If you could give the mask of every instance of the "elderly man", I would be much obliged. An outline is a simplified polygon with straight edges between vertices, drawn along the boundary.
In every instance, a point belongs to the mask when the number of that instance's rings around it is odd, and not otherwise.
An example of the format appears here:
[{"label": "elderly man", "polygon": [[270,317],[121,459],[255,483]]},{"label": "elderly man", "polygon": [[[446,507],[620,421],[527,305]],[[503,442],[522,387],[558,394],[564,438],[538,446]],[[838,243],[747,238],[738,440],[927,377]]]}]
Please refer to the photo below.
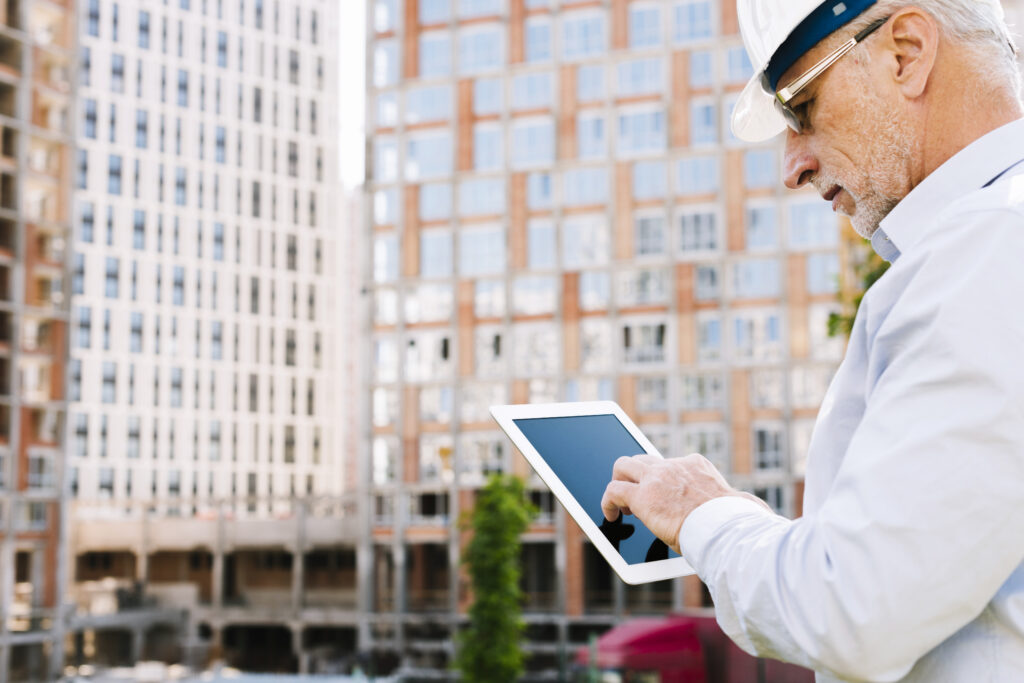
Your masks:
[{"label": "elderly man", "polygon": [[646,455],[619,460],[602,504],[607,518],[633,513],[692,564],[711,590],[720,624],[744,650],[813,667],[821,680],[945,682],[1024,681],[1024,252],[1024,113],[1013,45],[997,0],[738,0],[741,29],[753,62],[761,70],[741,97],[732,121],[741,139],[765,139],[786,129],[785,182],[793,190],[810,183],[893,265],[862,302],[844,360],[823,402],[808,452],[804,517],[794,522],[775,515],[755,498],[734,490],[700,454],[664,461]]}]

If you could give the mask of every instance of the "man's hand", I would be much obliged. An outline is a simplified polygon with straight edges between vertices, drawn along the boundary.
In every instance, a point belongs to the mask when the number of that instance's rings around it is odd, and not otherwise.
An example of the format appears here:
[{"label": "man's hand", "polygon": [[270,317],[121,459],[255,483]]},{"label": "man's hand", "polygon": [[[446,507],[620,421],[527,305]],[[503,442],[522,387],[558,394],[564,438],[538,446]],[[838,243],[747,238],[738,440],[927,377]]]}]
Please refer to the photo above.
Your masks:
[{"label": "man's hand", "polygon": [[690,513],[700,505],[714,498],[725,496],[738,496],[756,500],[767,508],[767,504],[750,494],[732,489],[711,462],[701,455],[693,454],[677,459],[664,459],[645,454],[618,458],[613,469],[613,481],[609,483],[602,499],[602,510],[607,520],[615,520],[621,514],[634,514],[659,538],[678,553],[678,536],[683,523]]}]

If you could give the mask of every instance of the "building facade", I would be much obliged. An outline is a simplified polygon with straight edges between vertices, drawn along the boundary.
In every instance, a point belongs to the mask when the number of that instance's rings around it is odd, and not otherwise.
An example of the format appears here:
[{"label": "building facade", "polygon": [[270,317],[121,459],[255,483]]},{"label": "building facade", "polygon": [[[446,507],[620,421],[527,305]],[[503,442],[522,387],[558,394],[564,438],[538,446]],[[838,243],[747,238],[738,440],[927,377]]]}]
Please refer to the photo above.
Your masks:
[{"label": "building facade", "polygon": [[0,7],[0,282],[0,615],[0,681],[41,680],[58,672],[62,657],[64,588],[61,578],[66,561],[63,541],[66,537],[62,457],[66,402],[64,384],[67,350],[67,265],[71,163],[74,3],[59,0],[47,3],[5,2]]},{"label": "building facade", "polygon": [[458,566],[464,539],[455,523],[489,473],[504,470],[527,476],[541,514],[524,538],[524,586],[533,672],[556,670],[573,647],[625,616],[709,604],[698,580],[691,579],[633,588],[619,582],[513,450],[486,410],[494,403],[616,399],[666,456],[703,452],[738,486],[757,493],[783,514],[799,515],[804,455],[818,406],[843,351],[844,340],[827,336],[827,319],[838,308],[840,227],[829,206],[814,191],[790,192],[781,187],[780,139],[752,146],[732,138],[728,123],[734,102],[753,71],[739,38],[735,2],[715,0],[374,0],[368,18],[367,219],[372,347],[366,378],[372,415],[365,428],[367,524],[360,578],[366,603],[359,645],[386,666],[438,671],[450,662],[452,637],[469,600]]},{"label": "building facade", "polygon": [[[338,291],[339,220],[338,150],[333,134],[338,106],[338,3],[321,0],[87,0],[80,5],[77,161],[67,436],[69,487],[74,503],[69,579],[80,617],[72,621],[71,663],[117,664],[148,657],[201,663],[198,650],[252,667],[269,652],[271,668],[309,666],[301,654],[310,640],[306,607],[351,611],[354,556],[354,508],[340,496],[354,484],[345,480],[343,402],[353,402],[338,381],[341,301],[348,293]],[[187,624],[167,623],[166,609],[186,609]],[[119,617],[108,615],[113,585],[125,591],[115,601]],[[239,660],[240,652],[255,653],[255,660]],[[185,628],[172,638],[163,631]]]}]

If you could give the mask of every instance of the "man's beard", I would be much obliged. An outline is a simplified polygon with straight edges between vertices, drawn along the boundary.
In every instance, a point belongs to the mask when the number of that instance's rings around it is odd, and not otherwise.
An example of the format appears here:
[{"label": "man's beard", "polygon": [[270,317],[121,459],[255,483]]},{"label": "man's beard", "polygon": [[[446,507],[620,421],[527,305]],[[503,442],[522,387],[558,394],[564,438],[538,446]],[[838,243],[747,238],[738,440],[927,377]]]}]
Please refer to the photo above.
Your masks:
[{"label": "man's beard", "polygon": [[814,183],[821,191],[838,185],[850,196],[855,208],[852,216],[848,216],[855,231],[868,240],[877,229],[880,223],[906,195],[910,187],[910,171],[912,139],[907,122],[891,113],[880,99],[870,97],[873,101],[865,103],[860,115],[854,119],[857,129],[865,132],[867,139],[865,160],[869,167],[857,169],[860,173],[856,192],[840,178],[826,172],[818,174]]}]

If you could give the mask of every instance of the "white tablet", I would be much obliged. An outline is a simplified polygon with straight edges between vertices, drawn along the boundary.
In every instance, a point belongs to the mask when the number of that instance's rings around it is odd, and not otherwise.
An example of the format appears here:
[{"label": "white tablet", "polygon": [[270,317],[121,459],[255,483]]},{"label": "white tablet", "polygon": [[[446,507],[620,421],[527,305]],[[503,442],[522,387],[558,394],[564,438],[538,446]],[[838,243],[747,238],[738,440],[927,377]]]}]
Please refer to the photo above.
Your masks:
[{"label": "white tablet", "polygon": [[612,523],[605,521],[601,508],[603,494],[612,477],[613,464],[620,457],[645,453],[663,458],[616,402],[609,401],[494,406],[489,409],[495,419],[583,531],[624,582],[638,584],[673,578],[695,573],[688,563],[659,540],[635,516],[624,516]]}]

